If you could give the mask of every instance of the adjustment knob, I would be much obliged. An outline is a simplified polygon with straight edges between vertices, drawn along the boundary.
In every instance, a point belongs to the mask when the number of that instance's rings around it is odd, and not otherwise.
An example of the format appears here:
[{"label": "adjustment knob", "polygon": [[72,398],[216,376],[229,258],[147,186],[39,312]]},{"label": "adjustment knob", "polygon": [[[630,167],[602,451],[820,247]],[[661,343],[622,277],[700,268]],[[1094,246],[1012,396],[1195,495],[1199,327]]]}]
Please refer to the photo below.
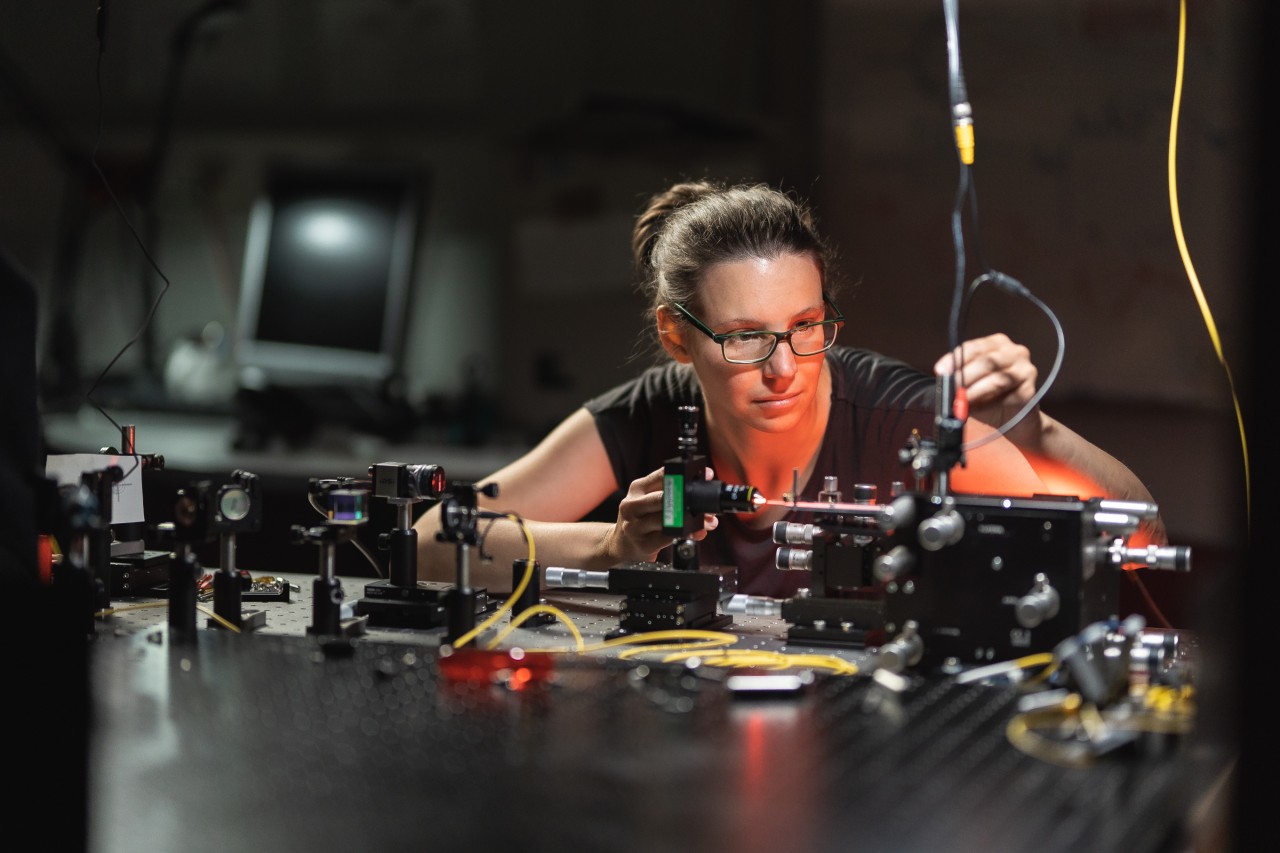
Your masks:
[{"label": "adjustment knob", "polygon": [[955,510],[946,510],[922,521],[918,528],[917,533],[920,544],[924,549],[931,551],[937,551],[949,545],[956,544],[963,536],[965,528],[963,517]]},{"label": "adjustment knob", "polygon": [[874,504],[877,502],[878,488],[876,484],[870,483],[859,483],[854,485],[853,494],[853,500],[857,503]]},{"label": "adjustment knob", "polygon": [[812,569],[813,551],[799,548],[781,547],[776,553],[775,566],[780,570],[806,571]]},{"label": "adjustment knob", "polygon": [[876,659],[879,666],[892,672],[899,673],[919,663],[923,656],[924,649],[923,641],[918,632],[918,624],[914,621],[908,621],[900,635],[890,642],[880,647]]},{"label": "adjustment knob", "polygon": [[1015,606],[1015,618],[1023,628],[1034,628],[1057,615],[1060,603],[1059,593],[1048,582],[1047,577],[1043,574],[1036,574],[1034,587],[1030,592],[1019,599]]},{"label": "adjustment knob", "polygon": [[898,545],[887,552],[876,557],[872,567],[874,576],[880,581],[885,582],[901,580],[912,572],[916,563],[915,557],[905,545]]},{"label": "adjustment knob", "polygon": [[776,544],[791,545],[801,545],[812,546],[817,538],[822,533],[820,528],[812,524],[783,521],[774,522],[772,533],[773,540]]}]

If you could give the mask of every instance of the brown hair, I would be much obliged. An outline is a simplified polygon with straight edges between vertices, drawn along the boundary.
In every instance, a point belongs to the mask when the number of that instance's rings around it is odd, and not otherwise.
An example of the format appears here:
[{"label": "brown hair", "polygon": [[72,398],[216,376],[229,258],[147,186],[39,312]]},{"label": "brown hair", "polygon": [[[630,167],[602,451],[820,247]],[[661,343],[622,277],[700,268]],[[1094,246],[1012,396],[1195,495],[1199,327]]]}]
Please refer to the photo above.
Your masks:
[{"label": "brown hair", "polygon": [[786,193],[763,184],[725,186],[707,181],[678,183],[651,198],[636,222],[632,241],[633,257],[643,290],[649,300],[649,315],[663,304],[695,302],[701,280],[709,268],[718,263],[756,258],[774,258],[791,253],[811,255],[819,265],[825,295],[830,296],[828,273],[832,254],[818,233],[809,206]]}]

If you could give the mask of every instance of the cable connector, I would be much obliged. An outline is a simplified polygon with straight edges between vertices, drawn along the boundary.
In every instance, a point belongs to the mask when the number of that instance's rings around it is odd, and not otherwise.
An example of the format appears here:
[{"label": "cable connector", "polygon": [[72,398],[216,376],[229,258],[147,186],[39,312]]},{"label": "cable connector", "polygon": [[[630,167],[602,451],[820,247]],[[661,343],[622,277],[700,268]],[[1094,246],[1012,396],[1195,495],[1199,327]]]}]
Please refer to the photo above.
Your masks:
[{"label": "cable connector", "polygon": [[955,104],[952,110],[955,139],[961,162],[966,165],[973,165],[975,144],[971,105],[966,101],[962,101]]},{"label": "cable connector", "polygon": [[1026,297],[1030,295],[1030,290],[1023,285],[1020,281],[1004,273],[997,271],[992,271],[989,275],[990,282],[999,289],[1013,295]]}]

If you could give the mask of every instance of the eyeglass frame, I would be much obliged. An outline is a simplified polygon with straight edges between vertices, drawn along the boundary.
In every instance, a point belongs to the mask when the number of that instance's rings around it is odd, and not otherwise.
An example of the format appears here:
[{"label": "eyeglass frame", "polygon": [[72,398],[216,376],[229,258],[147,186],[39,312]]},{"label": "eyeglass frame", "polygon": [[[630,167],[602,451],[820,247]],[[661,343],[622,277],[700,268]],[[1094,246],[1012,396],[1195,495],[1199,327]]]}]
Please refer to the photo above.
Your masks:
[{"label": "eyeglass frame", "polygon": [[[836,317],[813,323],[806,323],[785,332],[779,332],[766,329],[718,334],[696,317],[682,303],[674,302],[669,304],[677,310],[699,330],[720,345],[722,356],[726,362],[733,364],[756,364],[766,362],[775,352],[780,342],[784,339],[796,357],[806,357],[820,354],[829,350],[835,341],[835,334],[819,351],[802,355],[796,352],[790,338],[796,332],[806,328],[833,325],[837,331],[846,318],[828,295],[824,294],[822,299],[835,313]],[[724,343],[733,338],[748,335],[763,335],[772,335],[773,343],[769,351],[762,357],[748,361],[735,361],[730,359],[724,349]]]}]

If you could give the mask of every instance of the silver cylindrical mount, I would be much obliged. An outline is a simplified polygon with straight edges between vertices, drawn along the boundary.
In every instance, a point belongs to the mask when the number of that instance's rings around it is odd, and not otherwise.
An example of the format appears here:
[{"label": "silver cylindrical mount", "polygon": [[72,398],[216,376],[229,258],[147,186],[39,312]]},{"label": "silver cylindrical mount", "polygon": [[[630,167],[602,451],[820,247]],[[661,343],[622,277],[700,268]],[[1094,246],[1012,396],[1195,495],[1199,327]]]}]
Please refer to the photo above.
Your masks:
[{"label": "silver cylindrical mount", "polygon": [[781,614],[782,600],[759,596],[754,596],[743,594],[735,594],[723,606],[723,611],[728,614],[737,614],[751,616],[777,617]]},{"label": "silver cylindrical mount", "polygon": [[812,546],[816,537],[822,534],[821,528],[813,524],[783,521],[774,522],[772,533],[773,540],[776,544]]},{"label": "silver cylindrical mount", "polygon": [[608,589],[608,571],[591,571],[559,567],[548,567],[545,572],[544,582],[546,587],[579,588],[591,588]]},{"label": "silver cylindrical mount", "polygon": [[775,565],[777,569],[785,571],[807,571],[812,569],[813,551],[805,549],[786,547],[779,547],[775,559]]},{"label": "silver cylindrical mount", "polygon": [[1148,568],[1187,572],[1191,571],[1191,549],[1187,546],[1165,546],[1149,545],[1145,547],[1129,547],[1125,549],[1124,563],[1138,563]]}]

